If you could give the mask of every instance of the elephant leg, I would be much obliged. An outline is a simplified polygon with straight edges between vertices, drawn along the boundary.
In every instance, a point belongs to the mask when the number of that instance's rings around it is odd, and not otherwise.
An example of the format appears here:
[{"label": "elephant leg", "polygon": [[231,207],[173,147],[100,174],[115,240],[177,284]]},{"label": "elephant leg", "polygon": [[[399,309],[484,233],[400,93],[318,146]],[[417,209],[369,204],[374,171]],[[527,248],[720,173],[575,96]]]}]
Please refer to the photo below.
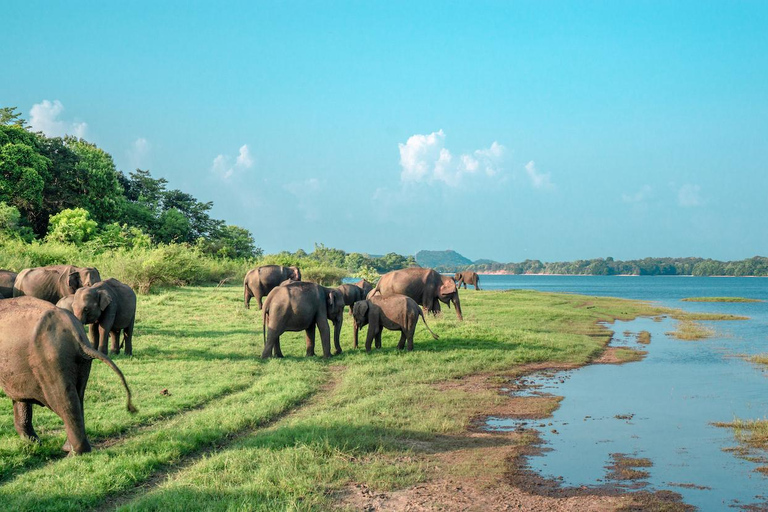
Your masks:
[{"label": "elephant leg", "polygon": [[305,330],[306,340],[306,356],[315,356],[315,326],[311,325],[308,329]]},{"label": "elephant leg", "polygon": [[43,386],[43,391],[46,401],[51,409],[63,420],[67,436],[67,440],[63,446],[63,450],[70,453],[79,454],[91,451],[91,447],[86,435],[83,410],[78,388],[67,382],[67,377],[57,368],[50,368],[48,372],[57,374],[44,379]]},{"label": "elephant leg", "polygon": [[110,325],[99,324],[99,328],[97,330],[97,334],[99,338],[99,348],[102,354],[106,354],[108,350],[107,347],[107,340],[109,337],[109,332],[113,327]]},{"label": "elephant leg", "polygon": [[382,348],[381,338],[382,338],[383,329],[380,329],[377,333],[375,337],[375,348],[380,349]]},{"label": "elephant leg", "polygon": [[123,334],[125,353],[126,355],[131,356],[132,354],[132,341],[135,319],[134,317],[131,321],[128,327],[123,330]]},{"label": "elephant leg", "polygon": [[370,352],[371,350],[372,341],[374,340],[375,334],[375,329],[373,325],[369,324],[366,338],[365,345],[366,352]]},{"label": "elephant leg", "polygon": [[283,358],[284,356],[281,350],[279,338],[278,339],[275,344],[273,350],[273,356],[277,358]]},{"label": "elephant leg", "polygon": [[112,330],[109,334],[111,341],[111,352],[114,354],[120,354],[119,336],[120,330]]},{"label": "elephant leg", "polygon": [[264,359],[271,357],[274,349],[276,345],[279,345],[279,338],[282,331],[278,331],[267,328],[267,336],[264,348],[261,356],[263,360]]},{"label": "elephant leg", "polygon": [[13,401],[14,425],[17,432],[21,438],[36,442],[39,442],[39,438],[32,425],[33,407],[31,403]]},{"label": "elephant leg", "polygon": [[353,335],[354,349],[357,349],[358,347],[358,336],[359,328],[355,327],[353,330]]},{"label": "elephant leg", "polygon": [[95,350],[99,350],[99,328],[98,323],[94,323],[89,326],[89,332],[88,334],[92,345]]},{"label": "elephant leg", "polygon": [[[406,337],[407,341],[407,350],[412,352],[413,348],[414,337],[416,326],[415,322],[413,326],[411,329],[409,329]],[[416,321],[418,320],[417,318]]]},{"label": "elephant leg", "polygon": [[399,350],[403,350],[405,346],[406,336],[405,330],[401,330],[401,336],[397,346],[398,351]]},{"label": "elephant leg", "polygon": [[343,312],[335,323],[333,321],[334,329],[333,337],[334,339],[334,348],[335,350],[334,354],[338,355],[342,353],[342,349],[340,345],[340,335],[342,326]]},{"label": "elephant leg", "polygon": [[263,296],[261,288],[259,287],[256,291],[255,295],[254,295],[259,305],[259,310],[261,311],[263,307]]},{"label": "elephant leg", "polygon": [[330,332],[328,324],[327,319],[321,317],[317,323],[317,328],[319,331],[323,353],[323,357],[327,358],[331,357],[331,347]]},{"label": "elephant leg", "polygon": [[250,309],[250,301],[253,296],[250,292],[248,285],[246,285],[248,284],[244,285],[244,305],[246,309]]}]

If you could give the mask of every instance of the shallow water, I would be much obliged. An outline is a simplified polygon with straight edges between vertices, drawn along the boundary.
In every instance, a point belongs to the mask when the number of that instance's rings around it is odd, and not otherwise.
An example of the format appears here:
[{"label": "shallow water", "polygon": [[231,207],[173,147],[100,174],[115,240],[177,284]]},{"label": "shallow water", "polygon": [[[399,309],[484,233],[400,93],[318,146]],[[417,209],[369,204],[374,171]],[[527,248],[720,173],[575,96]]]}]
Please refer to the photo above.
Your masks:
[{"label": "shallow water", "polygon": [[[707,510],[757,503],[768,504],[768,478],[754,471],[757,465],[722,449],[737,445],[731,429],[713,427],[711,422],[768,417],[768,381],[763,370],[738,355],[768,352],[768,303],[687,303],[678,299],[695,296],[737,296],[768,299],[768,279],[736,278],[511,276],[481,276],[481,286],[488,289],[523,288],[613,296],[657,301],[664,305],[695,311],[713,311],[751,316],[747,321],[703,322],[717,331],[714,337],[700,341],[680,341],[664,334],[675,329],[675,321],[669,318],[659,322],[644,318],[609,326],[615,333],[612,346],[632,346],[649,352],[643,361],[621,365],[593,365],[567,372],[528,376],[524,379],[542,385],[532,391],[566,397],[551,419],[526,422],[525,428],[537,427],[548,450],[529,459],[530,467],[544,476],[561,479],[566,486],[598,486],[606,483],[607,468],[614,452],[652,460],[645,490],[668,489],[682,494],[686,502]],[[520,429],[520,421],[492,417],[488,422],[489,429]],[[651,345],[636,344],[634,335],[624,336],[624,331],[639,332],[645,330],[651,333]],[[681,487],[675,484],[693,484],[697,487]]]}]

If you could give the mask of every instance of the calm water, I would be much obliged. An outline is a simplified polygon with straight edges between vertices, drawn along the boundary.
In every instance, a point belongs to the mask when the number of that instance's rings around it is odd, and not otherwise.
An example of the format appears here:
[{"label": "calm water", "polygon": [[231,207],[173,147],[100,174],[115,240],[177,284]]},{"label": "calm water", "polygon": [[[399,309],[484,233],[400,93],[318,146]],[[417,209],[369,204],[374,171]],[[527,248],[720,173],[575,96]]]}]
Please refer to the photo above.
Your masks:
[{"label": "calm water", "polygon": [[[609,327],[616,332],[612,345],[636,346],[633,335],[625,336],[624,332],[650,331],[652,338],[651,345],[641,347],[649,352],[644,361],[623,365],[594,365],[568,372],[527,377],[544,386],[538,391],[566,397],[554,416],[544,422],[527,422],[527,429],[537,425],[548,451],[529,460],[530,467],[548,477],[562,478],[565,485],[598,486],[606,482],[606,467],[613,452],[652,460],[646,489],[668,489],[682,494],[686,502],[705,510],[718,510],[750,504],[767,504],[768,478],[754,471],[757,466],[722,449],[736,445],[731,429],[713,427],[710,422],[768,417],[768,380],[761,369],[743,360],[739,355],[768,352],[768,303],[681,303],[680,298],[699,296],[738,296],[768,300],[768,279],[752,278],[505,276],[481,276],[481,286],[485,289],[520,288],[652,300],[664,305],[694,311],[713,311],[750,316],[748,321],[704,322],[717,331],[715,336],[704,341],[686,342],[667,337],[665,333],[674,329],[675,321],[669,318],[659,323],[647,318],[617,323]],[[502,418],[490,419],[487,427],[498,429],[520,429],[520,422]],[[702,488],[683,488],[675,484],[693,484]]]}]

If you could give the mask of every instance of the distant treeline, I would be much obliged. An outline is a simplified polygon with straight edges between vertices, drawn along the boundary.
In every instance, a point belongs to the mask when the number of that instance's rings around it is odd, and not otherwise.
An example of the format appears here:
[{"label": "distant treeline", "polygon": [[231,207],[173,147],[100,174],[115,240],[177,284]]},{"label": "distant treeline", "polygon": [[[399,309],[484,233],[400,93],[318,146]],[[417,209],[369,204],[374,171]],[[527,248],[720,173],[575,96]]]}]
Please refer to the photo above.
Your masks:
[{"label": "distant treeline", "polygon": [[722,261],[699,258],[647,258],[640,260],[620,261],[610,257],[569,262],[542,262],[538,260],[528,260],[518,263],[503,263],[491,262],[477,263],[458,270],[468,269],[478,272],[502,272],[512,274],[558,274],[581,275],[648,275],[729,276],[768,276],[768,258],[756,256],[752,258],[738,261]]}]

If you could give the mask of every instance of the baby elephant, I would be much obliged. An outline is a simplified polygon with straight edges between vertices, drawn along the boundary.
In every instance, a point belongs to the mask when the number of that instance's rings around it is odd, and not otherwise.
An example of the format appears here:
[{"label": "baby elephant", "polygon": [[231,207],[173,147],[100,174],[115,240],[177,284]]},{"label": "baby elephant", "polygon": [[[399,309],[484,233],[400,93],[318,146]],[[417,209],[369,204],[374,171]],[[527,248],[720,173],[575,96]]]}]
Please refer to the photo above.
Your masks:
[{"label": "baby elephant", "polygon": [[415,329],[420,316],[424,322],[424,324],[435,340],[439,338],[429,327],[422,311],[416,301],[404,295],[396,294],[384,297],[377,293],[367,300],[359,301],[355,303],[352,310],[354,321],[354,348],[358,347],[358,332],[360,328],[368,324],[368,328],[365,345],[367,351],[371,351],[371,342],[376,339],[376,348],[381,348],[381,337],[383,328],[395,331],[401,331],[401,336],[397,348],[402,351],[407,340],[407,347],[409,351],[413,350],[413,340]]},{"label": "baby elephant", "polygon": [[132,356],[132,339],[136,310],[136,295],[130,287],[115,279],[110,278],[91,287],[78,289],[74,296],[72,307],[74,315],[84,324],[94,324],[89,331],[93,348],[107,354],[107,337],[110,336],[112,341],[112,353],[120,354],[119,335],[122,329],[124,336],[125,353]]}]

